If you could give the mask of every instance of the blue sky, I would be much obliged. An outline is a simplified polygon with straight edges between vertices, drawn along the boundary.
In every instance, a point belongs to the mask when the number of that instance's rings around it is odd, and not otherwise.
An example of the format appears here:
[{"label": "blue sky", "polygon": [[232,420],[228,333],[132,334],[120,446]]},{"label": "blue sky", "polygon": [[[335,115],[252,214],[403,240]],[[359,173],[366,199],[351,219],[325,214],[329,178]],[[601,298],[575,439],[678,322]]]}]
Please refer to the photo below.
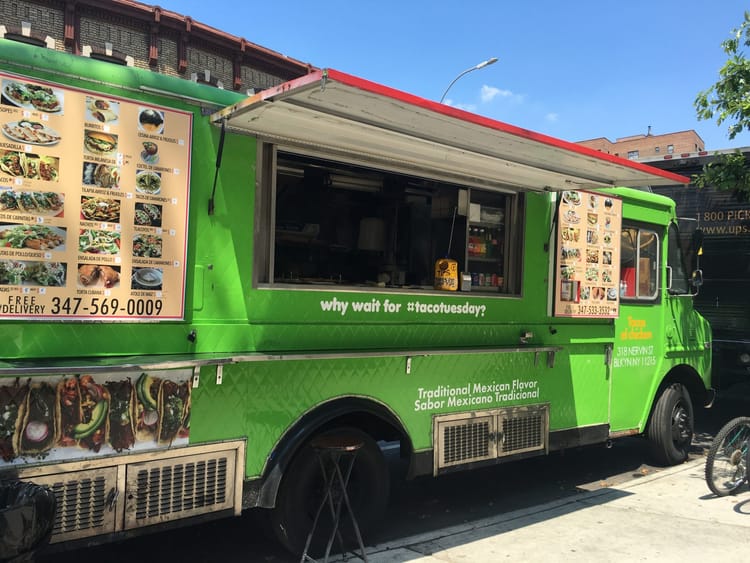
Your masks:
[{"label": "blue sky", "polygon": [[693,103],[697,93],[713,85],[726,58],[720,45],[741,22],[750,3],[730,0],[715,3],[693,0],[677,2],[635,0],[624,2],[538,0],[523,2],[499,0],[453,2],[413,0],[287,0],[283,2],[220,0],[161,0],[157,5],[314,66],[332,68],[436,101],[459,73],[490,57],[499,57],[498,63],[466,74],[447,92],[446,103],[524,128],[574,142],[603,136],[613,140],[637,134],[660,134],[695,129],[709,150],[750,146],[750,133],[728,140],[727,125],[697,119]]}]

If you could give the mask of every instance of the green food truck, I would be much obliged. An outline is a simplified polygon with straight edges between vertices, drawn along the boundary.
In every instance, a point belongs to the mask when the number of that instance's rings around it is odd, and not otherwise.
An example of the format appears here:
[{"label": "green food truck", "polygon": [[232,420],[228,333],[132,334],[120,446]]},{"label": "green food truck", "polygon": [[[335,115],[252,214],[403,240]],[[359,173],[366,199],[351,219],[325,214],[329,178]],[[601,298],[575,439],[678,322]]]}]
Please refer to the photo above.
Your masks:
[{"label": "green food truck", "polygon": [[321,477],[312,439],[343,433],[361,443],[349,484],[349,497],[365,538],[385,512],[390,478],[382,444],[397,443],[410,477],[465,470],[637,434],[649,439],[657,462],[674,465],[687,459],[695,408],[709,403],[711,328],[691,307],[695,287],[681,260],[692,250],[680,247],[672,200],[635,188],[685,182],[689,179],[420,98],[333,70],[321,70],[249,97],[173,77],[1,40],[0,169],[0,445],[2,478],[33,482],[53,489],[58,503],[52,546],[101,541],[265,507],[282,543],[300,553],[320,499]]}]

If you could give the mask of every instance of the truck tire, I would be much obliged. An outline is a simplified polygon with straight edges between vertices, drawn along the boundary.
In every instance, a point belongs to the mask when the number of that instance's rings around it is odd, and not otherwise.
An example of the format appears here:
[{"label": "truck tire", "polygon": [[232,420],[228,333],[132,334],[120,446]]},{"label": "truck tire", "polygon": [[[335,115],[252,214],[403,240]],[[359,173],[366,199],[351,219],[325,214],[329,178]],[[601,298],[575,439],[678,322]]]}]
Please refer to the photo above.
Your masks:
[{"label": "truck tire", "polygon": [[[318,507],[323,497],[324,482],[317,454],[310,444],[311,439],[297,453],[283,476],[275,506],[270,515],[270,522],[276,537],[287,550],[298,556],[302,554]],[[377,443],[367,434],[357,429],[348,427],[328,430],[321,435],[344,433],[361,440],[364,444],[357,454],[347,489],[349,499],[364,541],[383,519],[388,501],[390,484],[387,463]],[[308,554],[315,557],[323,553],[332,528],[329,508],[323,507]],[[356,538],[349,516],[344,505],[341,513],[339,529],[348,548],[353,549],[357,547]],[[340,548],[337,540],[333,545],[334,552]]]},{"label": "truck tire", "polygon": [[692,403],[688,392],[684,386],[678,383],[674,383],[665,388],[657,400],[648,429],[648,436],[651,446],[652,455],[657,463],[666,466],[680,464],[687,460],[693,435],[694,424]]}]

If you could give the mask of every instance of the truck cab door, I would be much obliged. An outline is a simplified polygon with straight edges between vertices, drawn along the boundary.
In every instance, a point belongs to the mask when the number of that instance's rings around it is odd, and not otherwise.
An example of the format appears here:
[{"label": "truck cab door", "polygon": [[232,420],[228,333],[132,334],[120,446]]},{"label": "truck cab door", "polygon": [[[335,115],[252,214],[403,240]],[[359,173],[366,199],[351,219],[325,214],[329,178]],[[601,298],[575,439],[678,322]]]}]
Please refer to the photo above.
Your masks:
[{"label": "truck cab door", "polygon": [[662,360],[664,353],[663,347],[665,318],[661,295],[662,250],[664,228],[659,226],[623,221],[621,234],[620,275],[620,311],[615,323],[615,339],[612,357],[611,373],[610,428],[612,433],[630,432],[639,427],[650,402],[649,394],[642,391],[653,384],[655,371]]}]

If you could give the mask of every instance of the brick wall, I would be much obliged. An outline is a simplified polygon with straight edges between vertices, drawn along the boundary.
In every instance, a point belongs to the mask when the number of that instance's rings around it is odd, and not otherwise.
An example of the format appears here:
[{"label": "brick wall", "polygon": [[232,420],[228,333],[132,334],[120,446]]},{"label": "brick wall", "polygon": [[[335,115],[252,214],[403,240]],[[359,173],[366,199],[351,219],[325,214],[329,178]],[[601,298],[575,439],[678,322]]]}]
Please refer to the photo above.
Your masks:
[{"label": "brick wall", "polygon": [[[133,66],[187,79],[195,78],[204,79],[207,71],[214,86],[218,80],[225,89],[235,89],[235,59],[240,58],[238,91],[257,90],[267,88],[308,72],[310,67],[279,55],[275,57],[272,51],[263,51],[258,59],[250,47],[249,55],[240,49],[238,39],[219,32],[208,34],[202,30],[200,38],[190,31],[189,18],[180,15],[175,22],[175,14],[170,11],[171,25],[158,24],[158,57],[155,62],[149,60],[152,30],[157,24],[150,6],[117,4],[103,0],[97,3],[81,2],[73,3],[76,15],[75,43],[70,41],[65,45],[65,16],[66,2],[62,0],[0,0],[0,24],[10,33],[16,33],[24,22],[30,23],[32,36],[39,39],[52,38],[55,49],[74,53],[103,52],[108,43],[117,55],[125,55]],[[180,42],[185,41],[187,67],[179,72]]]},{"label": "brick wall", "polygon": [[612,142],[605,138],[598,138],[579,142],[578,144],[600,151],[625,158],[637,152],[637,158],[641,158],[701,151],[705,149],[705,144],[698,134],[692,130],[658,135],[639,135],[617,139],[616,142]]}]

